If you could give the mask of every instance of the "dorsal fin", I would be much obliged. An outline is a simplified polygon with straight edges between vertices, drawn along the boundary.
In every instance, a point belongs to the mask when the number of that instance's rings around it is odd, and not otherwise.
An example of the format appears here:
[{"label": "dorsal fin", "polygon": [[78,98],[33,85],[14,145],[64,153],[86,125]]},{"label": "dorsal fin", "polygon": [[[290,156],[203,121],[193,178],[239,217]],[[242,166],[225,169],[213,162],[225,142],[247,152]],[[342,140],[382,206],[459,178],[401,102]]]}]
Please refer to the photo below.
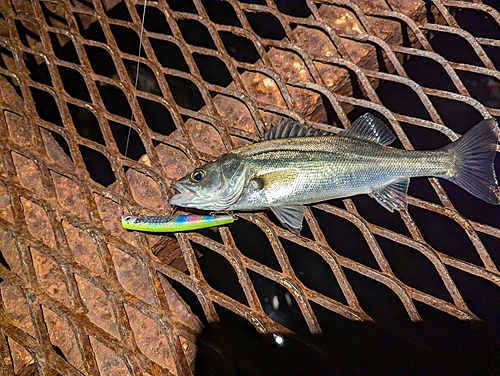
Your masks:
[{"label": "dorsal fin", "polygon": [[313,137],[320,136],[331,135],[331,133],[324,131],[319,130],[309,127],[302,125],[295,120],[282,118],[276,126],[272,125],[269,131],[270,132],[266,132],[263,139],[268,140],[285,138],[308,137]]},{"label": "dorsal fin", "polygon": [[355,138],[376,143],[382,145],[390,145],[395,139],[395,137],[391,130],[379,119],[369,113],[365,113],[353,122],[347,129],[340,132],[337,134],[340,136]]},{"label": "dorsal fin", "polygon": [[[351,126],[336,135],[355,138],[383,145],[389,145],[396,139],[391,130],[379,119],[369,113],[365,113],[353,122]],[[276,126],[272,125],[270,130],[266,132],[263,139],[267,140],[287,138],[306,137],[312,137],[333,135],[335,134],[305,126],[292,119],[288,119],[282,118]]]}]

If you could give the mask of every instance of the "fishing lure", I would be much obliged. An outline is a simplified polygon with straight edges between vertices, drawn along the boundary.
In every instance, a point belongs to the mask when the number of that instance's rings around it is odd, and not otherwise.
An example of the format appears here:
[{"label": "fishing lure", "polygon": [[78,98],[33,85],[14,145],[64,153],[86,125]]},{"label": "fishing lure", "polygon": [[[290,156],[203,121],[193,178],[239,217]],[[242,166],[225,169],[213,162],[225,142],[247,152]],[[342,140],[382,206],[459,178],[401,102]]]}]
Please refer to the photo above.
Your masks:
[{"label": "fishing lure", "polygon": [[[189,215],[148,216],[138,216],[122,215],[121,218],[122,227],[128,230],[162,233],[163,232],[175,232],[196,230],[211,227],[224,225],[232,223],[236,220],[235,216],[227,214],[213,215],[199,215],[191,214]],[[141,76],[146,82],[148,77],[144,75],[140,76],[140,53],[142,46],[142,39],[143,29],[146,12],[146,0],[144,0],[140,37],[139,40],[139,49],[136,62],[134,90],[136,90]],[[127,143],[125,151],[125,156],[127,156],[128,144],[130,137],[131,128],[129,128],[129,133],[127,139]],[[131,115],[131,122],[134,118],[133,113]]]},{"label": "fishing lure", "polygon": [[150,216],[138,216],[122,215],[121,218],[122,227],[129,230],[149,232],[171,232],[188,231],[229,224],[234,222],[236,218],[232,215],[227,214],[215,215],[199,215],[191,214],[189,215]]}]

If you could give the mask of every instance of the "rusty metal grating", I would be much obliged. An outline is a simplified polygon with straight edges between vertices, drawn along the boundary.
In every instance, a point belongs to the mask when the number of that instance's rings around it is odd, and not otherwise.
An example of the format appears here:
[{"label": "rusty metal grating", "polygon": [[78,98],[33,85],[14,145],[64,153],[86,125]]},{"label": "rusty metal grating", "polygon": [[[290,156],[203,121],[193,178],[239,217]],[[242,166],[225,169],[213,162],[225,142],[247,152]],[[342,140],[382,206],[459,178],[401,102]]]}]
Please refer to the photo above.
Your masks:
[{"label": "rusty metal grating", "polygon": [[[193,370],[197,337],[206,322],[218,322],[221,307],[247,320],[261,333],[290,333],[295,327],[270,318],[258,286],[265,280],[286,291],[309,333],[322,333],[319,309],[353,320],[399,320],[418,321],[437,310],[462,320],[489,319],[500,314],[500,211],[435,179],[412,181],[408,212],[390,214],[363,197],[318,204],[307,208],[305,236],[297,236],[278,226],[267,213],[241,213],[241,220],[226,228],[162,237],[127,232],[119,226],[120,213],[153,214],[168,212],[169,184],[199,164],[236,147],[257,141],[268,125],[284,115],[326,130],[344,126],[366,110],[388,120],[405,149],[443,146],[482,118],[500,115],[500,12],[480,2],[400,0],[380,1],[319,0],[287,1],[146,1],[68,1],[16,1],[0,3],[1,107],[0,219],[1,239],[1,374],[190,374]],[[213,272],[204,268],[201,260],[208,255],[218,258],[227,276],[227,285],[216,285]],[[329,273],[328,287],[315,283],[308,261]],[[143,37],[138,90],[133,89],[139,38]],[[377,308],[389,295],[399,308],[390,316]],[[377,286],[380,302],[373,303],[359,285]],[[404,94],[395,101],[379,90],[384,86]],[[184,303],[185,294],[195,298],[198,309]],[[128,128],[132,128],[130,151],[124,146]],[[433,68],[422,75],[410,64]],[[439,71],[439,81],[427,77]],[[481,290],[482,298],[470,298]],[[257,250],[250,240],[260,241]]]}]

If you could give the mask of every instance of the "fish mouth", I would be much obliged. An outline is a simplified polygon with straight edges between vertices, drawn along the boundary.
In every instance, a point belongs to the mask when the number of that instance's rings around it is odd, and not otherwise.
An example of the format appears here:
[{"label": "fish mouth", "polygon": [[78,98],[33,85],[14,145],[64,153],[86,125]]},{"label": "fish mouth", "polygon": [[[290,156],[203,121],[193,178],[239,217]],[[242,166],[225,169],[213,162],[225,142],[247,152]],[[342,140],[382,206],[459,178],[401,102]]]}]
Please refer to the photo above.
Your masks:
[{"label": "fish mouth", "polygon": [[174,182],[171,186],[177,193],[170,197],[169,203],[176,206],[187,207],[193,207],[193,199],[195,199],[196,195],[195,191],[176,182]]}]

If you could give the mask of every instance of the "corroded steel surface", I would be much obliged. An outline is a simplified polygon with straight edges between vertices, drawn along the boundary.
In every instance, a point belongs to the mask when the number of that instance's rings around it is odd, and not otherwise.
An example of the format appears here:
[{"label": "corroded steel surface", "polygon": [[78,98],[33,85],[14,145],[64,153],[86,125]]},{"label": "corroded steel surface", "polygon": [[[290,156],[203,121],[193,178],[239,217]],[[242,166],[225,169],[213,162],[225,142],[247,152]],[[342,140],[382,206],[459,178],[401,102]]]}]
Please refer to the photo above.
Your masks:
[{"label": "corroded steel surface", "polygon": [[[460,198],[452,199],[437,179],[429,179],[425,199],[410,191],[409,211],[392,214],[365,208],[363,202],[350,199],[308,206],[305,214],[310,236],[296,236],[274,223],[267,213],[240,213],[241,220],[264,235],[278,264],[275,269],[246,255],[230,225],[212,233],[184,233],[163,237],[128,232],[120,227],[120,214],[162,214],[171,210],[168,203],[170,183],[186,174],[191,168],[232,149],[258,140],[271,123],[284,116],[333,132],[351,123],[350,110],[371,111],[390,123],[404,148],[413,149],[412,129],[422,129],[449,142],[466,130],[453,127],[458,115],[437,110],[436,101],[458,102],[480,118],[500,115],[500,74],[491,54],[499,49],[500,14],[495,9],[477,2],[402,0],[398,1],[332,0],[294,2],[295,7],[285,7],[286,2],[192,2],[147,1],[145,28],[142,33],[143,0],[97,1],[2,2],[0,6],[0,151],[0,261],[0,373],[5,374],[190,374],[193,370],[197,338],[204,325],[172,286],[181,285],[197,298],[207,322],[219,321],[218,305],[246,319],[261,333],[290,333],[289,329],[267,316],[251,275],[257,274],[284,287],[297,304],[311,334],[323,331],[312,304],[353,320],[373,320],[351,279],[353,272],[381,284],[395,296],[411,321],[422,320],[421,307],[426,305],[463,320],[483,318],[470,305],[453,276],[460,272],[490,283],[498,294],[500,283],[500,228],[498,208],[482,206],[487,220],[470,213]],[[210,286],[198,260],[200,248],[222,256],[229,263],[242,290],[246,304]],[[340,292],[336,298],[309,286],[290,256],[292,246],[318,255],[330,270]],[[400,85],[417,98],[426,116],[389,106],[375,89],[382,83]],[[449,226],[467,245],[465,254],[428,241],[429,224],[420,222],[422,211],[439,226]],[[406,72],[403,62],[413,57],[436,64],[448,82],[434,88]],[[435,50],[431,37],[451,35],[469,50],[468,58]],[[332,237],[343,237],[335,228],[348,222],[351,235],[363,244],[360,258],[346,251],[347,243],[334,244]],[[490,25],[483,31],[462,23],[461,11],[477,11]],[[133,75],[142,34],[141,73],[145,75],[135,91]],[[422,279],[412,278],[413,256],[432,271]],[[130,127],[138,151],[125,154],[123,135]],[[393,256],[400,245],[406,250],[407,260]],[[487,96],[479,94],[478,86],[486,87]],[[467,80],[468,75],[479,75],[475,81]]]}]

